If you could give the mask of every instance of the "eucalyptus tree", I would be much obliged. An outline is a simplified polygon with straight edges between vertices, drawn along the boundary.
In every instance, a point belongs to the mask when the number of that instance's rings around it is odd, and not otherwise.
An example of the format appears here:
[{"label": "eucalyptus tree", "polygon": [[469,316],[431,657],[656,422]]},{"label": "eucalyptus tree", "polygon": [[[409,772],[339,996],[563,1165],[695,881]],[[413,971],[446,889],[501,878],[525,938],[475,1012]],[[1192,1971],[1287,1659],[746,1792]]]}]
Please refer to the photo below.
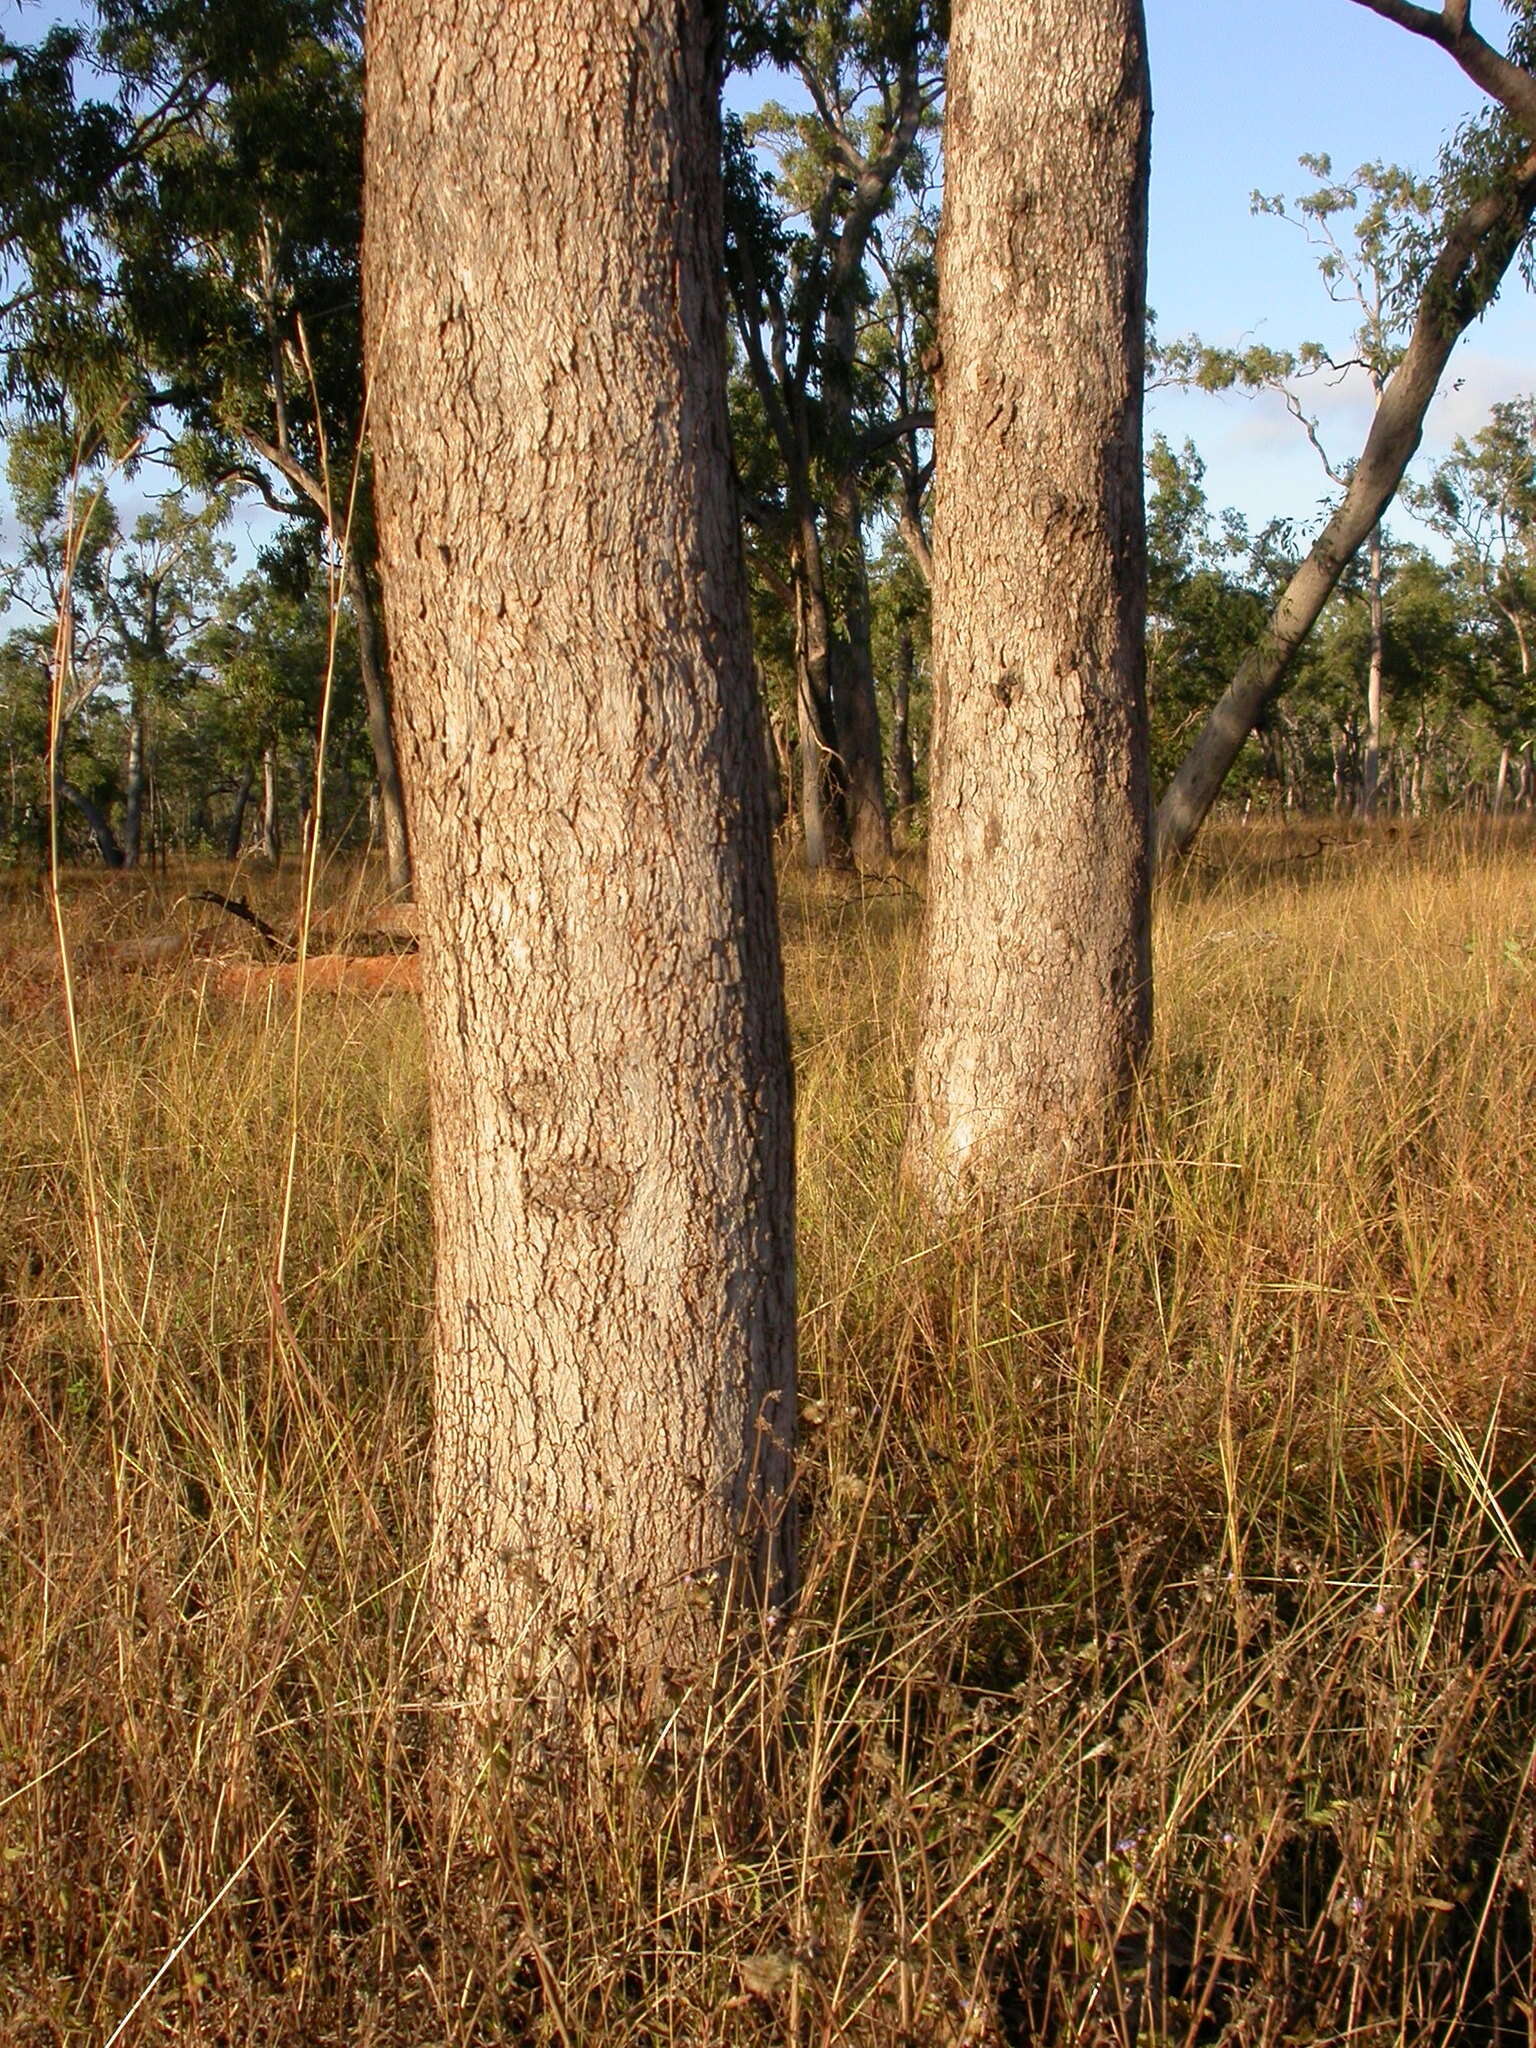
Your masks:
[{"label": "eucalyptus tree", "polygon": [[12,398],[45,410],[61,401],[121,446],[158,422],[172,437],[185,478],[205,488],[236,480],[261,491],[273,508],[339,549],[347,598],[354,611],[394,887],[408,885],[409,856],[376,599],[360,348],[361,19],[353,0],[254,0],[235,9],[212,0],[97,0],[83,24],[53,27],[37,45],[0,44],[0,117],[20,141],[0,168],[0,246],[13,286],[0,308]]},{"label": "eucalyptus tree", "polygon": [[1200,721],[1264,622],[1274,549],[1281,537],[1268,528],[1255,544],[1244,521],[1234,512],[1213,516],[1204,486],[1205,465],[1190,440],[1178,450],[1158,434],[1146,452],[1148,583],[1147,660],[1151,768],[1154,779],[1163,781],[1174,772]]},{"label": "eucalyptus tree", "polygon": [[[1354,324],[1342,351],[1313,340],[1292,351],[1257,345],[1242,351],[1204,348],[1190,339],[1162,351],[1162,375],[1186,377],[1208,391],[1242,387],[1276,391],[1304,430],[1331,484],[1342,492],[1349,484],[1349,470],[1327,446],[1316,411],[1308,405],[1307,385],[1321,377],[1334,387],[1355,377],[1363,380],[1375,412],[1406,344],[1418,289],[1430,253],[1428,239],[1434,212],[1433,188],[1396,165],[1362,164],[1349,179],[1336,177],[1327,154],[1302,155],[1300,165],[1320,182],[1298,196],[1253,194],[1253,211],[1295,224],[1317,252],[1318,269],[1330,299],[1347,310]],[[1381,757],[1384,638],[1384,536],[1380,518],[1367,539],[1370,634],[1366,664],[1366,723],[1357,806],[1365,816],[1374,809]]]},{"label": "eucalyptus tree", "polygon": [[315,776],[314,739],[328,698],[328,781],[345,797],[351,785],[350,765],[360,741],[365,754],[357,639],[346,619],[332,620],[325,582],[305,572],[309,564],[270,552],[259,569],[230,591],[218,617],[201,636],[196,649],[198,681],[183,697],[179,752],[185,776],[202,774],[203,811],[211,817],[216,796],[232,798],[222,831],[223,850],[231,860],[243,849],[245,814],[259,774],[262,792],[259,846],[270,859],[281,850],[284,783],[291,781],[301,819],[308,807]]},{"label": "eucalyptus tree", "polygon": [[1144,659],[1145,580],[1141,427],[1150,98],[1140,0],[956,0],[952,20],[940,282],[933,625],[937,735],[931,776],[928,965],[905,1163],[922,1199],[935,1210],[1029,1196],[1073,1173],[1093,1174],[1113,1156],[1130,1085],[1151,1024]]},{"label": "eucalyptus tree", "polygon": [[1261,634],[1245,655],[1157,804],[1155,836],[1159,859],[1172,858],[1187,850],[1260,716],[1284,687],[1290,665],[1352,557],[1368,539],[1400,487],[1421,439],[1426,414],[1457,341],[1493,300],[1527,238],[1536,207],[1536,73],[1531,62],[1533,25],[1523,6],[1513,27],[1509,56],[1501,55],[1472,26],[1465,0],[1432,10],[1403,0],[1355,0],[1361,5],[1443,46],[1497,103],[1482,121],[1464,128],[1442,155],[1439,191],[1442,211],[1423,270],[1407,341],[1383,388],[1368,435],[1336,508],[1273,607]]},{"label": "eucalyptus tree", "polygon": [[934,472],[932,428],[938,315],[936,250],[939,227],[939,190],[936,180],[922,181],[929,159],[918,157],[900,206],[882,219],[871,239],[870,262],[878,286],[863,336],[864,382],[872,395],[868,410],[872,424],[865,441],[873,456],[872,480],[881,485],[916,572],[925,585],[931,581],[932,557],[927,527],[927,505]]},{"label": "eucalyptus tree", "polygon": [[[117,532],[116,514],[100,482],[80,477],[80,437],[58,419],[36,421],[13,430],[7,445],[7,474],[18,537],[2,583],[5,604],[24,622],[6,637],[7,689],[21,715],[11,721],[13,744],[20,730],[32,730],[38,743],[37,771],[44,785],[52,762],[52,787],[41,801],[56,811],[61,801],[70,804],[84,821],[105,865],[122,867],[125,856],[108,814],[120,786],[120,766],[109,762],[111,719],[102,717],[108,668],[98,600],[106,561]],[[87,719],[96,728],[83,755],[89,769],[76,780],[70,772],[73,744]]]},{"label": "eucalyptus tree", "polygon": [[1517,681],[1491,693],[1501,727],[1494,805],[1501,809],[1507,797],[1512,757],[1536,744],[1536,703],[1532,695],[1533,640],[1536,636],[1536,400],[1528,397],[1495,404],[1488,424],[1469,440],[1459,436],[1448,459],[1438,466],[1427,488],[1415,496],[1416,510],[1451,543],[1454,561],[1465,581],[1512,636],[1517,654]]},{"label": "eucalyptus tree", "polygon": [[[907,192],[923,192],[932,181],[931,151],[943,85],[942,10],[926,0],[811,0],[801,7],[739,9],[736,61],[741,68],[769,58],[800,87],[809,105],[802,113],[772,102],[728,129],[727,172],[731,227],[728,270],[736,336],[780,458],[801,675],[801,738],[830,770],[832,822],[844,825],[857,865],[878,868],[891,853],[870,632],[864,468],[904,425],[885,414],[869,418],[859,345],[875,287],[868,262],[880,226]],[[765,180],[757,159],[771,154],[776,172]]]},{"label": "eucalyptus tree", "polygon": [[153,724],[160,713],[172,710],[193,681],[195,645],[219,611],[234,550],[216,537],[227,508],[219,499],[193,506],[178,492],[137,518],[126,535],[115,528],[100,562],[92,593],[101,621],[101,639],[112,682],[119,690],[128,728],[121,841],[124,867],[138,864],[143,845],[143,814],[154,754]]},{"label": "eucalyptus tree", "polygon": [[713,0],[375,0],[369,19],[367,326],[384,568],[417,857],[434,1142],[436,1269],[435,1593],[452,1693],[468,1724],[562,1723],[580,1704],[630,1691],[659,1704],[670,1676],[709,1664],[722,1601],[749,1583],[771,1600],[793,1569],[783,1504],[794,1400],[790,1085],[757,708],[726,426],[718,89],[721,15]]},{"label": "eucalyptus tree", "polygon": [[888,701],[889,759],[893,811],[897,819],[909,818],[919,800],[918,760],[926,755],[931,722],[931,612],[929,580],[905,537],[893,533],[872,565],[872,621],[877,673],[885,679],[885,695]]}]

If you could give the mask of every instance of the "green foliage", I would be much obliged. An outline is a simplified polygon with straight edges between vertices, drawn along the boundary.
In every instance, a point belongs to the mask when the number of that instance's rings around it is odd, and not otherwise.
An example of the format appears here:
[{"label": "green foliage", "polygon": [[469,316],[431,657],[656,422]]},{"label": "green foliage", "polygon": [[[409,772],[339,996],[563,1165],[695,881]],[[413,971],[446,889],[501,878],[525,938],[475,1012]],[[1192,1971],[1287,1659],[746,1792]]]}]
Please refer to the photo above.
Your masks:
[{"label": "green foliage", "polygon": [[1401,358],[1436,242],[1441,203],[1434,187],[1396,166],[1374,162],[1360,166],[1349,179],[1336,179],[1327,154],[1302,155],[1299,165],[1321,182],[1293,198],[1253,193],[1252,211],[1296,225],[1317,253],[1317,268],[1331,300],[1347,309],[1354,324],[1346,352],[1309,339],[1288,350],[1254,342],[1239,350],[1212,346],[1191,335],[1149,347],[1149,380],[1154,384],[1173,384],[1213,393],[1268,390],[1279,395],[1308,437],[1334,484],[1345,485],[1351,465],[1326,450],[1317,414],[1306,407],[1306,382],[1322,374],[1333,381],[1362,372],[1378,396]]},{"label": "green foliage", "polygon": [[259,0],[235,10],[207,0],[99,0],[89,27],[53,34],[33,53],[9,46],[0,54],[8,106],[25,133],[51,137],[51,162],[34,151],[0,165],[0,249],[29,283],[4,311],[10,396],[39,411],[67,409],[122,445],[166,412],[190,432],[188,471],[229,462],[248,425],[276,444],[286,427],[303,461],[320,468],[310,369],[324,431],[344,447],[354,435],[360,405],[358,252],[360,215],[361,49],[351,10],[319,0]]},{"label": "green foliage", "polygon": [[1219,525],[1212,517],[1203,484],[1204,464],[1190,441],[1176,452],[1164,436],[1156,435],[1148,452],[1148,678],[1153,782],[1159,788],[1178,767],[1199,723],[1229,680],[1234,667],[1262,627],[1269,599],[1250,554],[1248,576],[1241,573],[1248,539],[1240,521],[1229,512]]}]

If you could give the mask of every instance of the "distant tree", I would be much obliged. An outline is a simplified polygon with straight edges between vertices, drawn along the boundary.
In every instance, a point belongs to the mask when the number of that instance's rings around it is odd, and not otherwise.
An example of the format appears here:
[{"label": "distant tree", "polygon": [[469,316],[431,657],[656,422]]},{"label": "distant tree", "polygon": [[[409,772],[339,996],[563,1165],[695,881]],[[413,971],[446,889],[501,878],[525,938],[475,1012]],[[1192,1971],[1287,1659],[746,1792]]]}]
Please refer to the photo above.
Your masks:
[{"label": "distant tree", "polygon": [[375,0],[369,17],[368,324],[383,556],[417,852],[434,1135],[436,1282],[435,1587],[450,1682],[468,1728],[606,1712],[616,1691],[659,1702],[669,1673],[708,1662],[723,1601],[748,1581],[767,1599],[789,1574],[783,1496],[794,1411],[791,1108],[763,768],[726,433],[717,10],[712,1],[514,0],[491,17],[461,0]]},{"label": "distant tree", "polygon": [[1443,156],[1440,183],[1443,216],[1419,288],[1411,329],[1400,360],[1386,380],[1371,429],[1340,502],[1279,598],[1258,640],[1247,652],[1164,793],[1155,814],[1158,857],[1173,858],[1188,848],[1260,715],[1284,686],[1290,664],[1353,555],[1369,537],[1395,494],[1419,445],[1425,415],[1457,339],[1492,301],[1527,235],[1536,206],[1536,82],[1524,58],[1529,22],[1517,20],[1512,47],[1519,61],[1501,56],[1470,28],[1464,3],[1438,12],[1399,0],[1356,1],[1443,44],[1499,103],[1494,112],[1462,133]]},{"label": "distant tree", "polygon": [[918,760],[924,756],[931,720],[931,614],[929,582],[905,537],[892,533],[872,567],[872,639],[877,675],[883,678],[888,706],[889,758],[893,811],[898,818],[908,818],[918,802]]},{"label": "distant tree", "polygon": [[22,282],[0,311],[11,398],[48,412],[62,400],[106,438],[130,439],[158,421],[172,437],[185,479],[207,490],[236,479],[260,491],[277,511],[339,547],[346,596],[354,611],[393,887],[408,886],[409,859],[377,607],[360,355],[361,21],[354,0],[98,0],[83,25],[54,26],[35,47],[0,43],[0,120],[19,141],[0,163],[0,250]]},{"label": "distant tree", "polygon": [[[105,865],[122,867],[125,855],[108,816],[120,786],[120,765],[111,736],[116,721],[105,713],[101,692],[109,672],[98,603],[106,561],[117,534],[116,514],[100,483],[81,478],[82,441],[64,418],[36,421],[10,435],[6,468],[18,529],[18,545],[5,573],[5,599],[28,622],[7,637],[6,682],[16,710],[11,733],[34,733],[42,815],[68,802],[83,821]],[[53,761],[53,788],[47,789],[49,758]],[[80,727],[93,727],[87,745]]]},{"label": "distant tree", "polygon": [[[1302,156],[1300,166],[1322,182],[1292,200],[1254,193],[1253,210],[1296,224],[1318,252],[1318,267],[1331,299],[1348,308],[1355,322],[1346,350],[1338,355],[1313,340],[1290,353],[1261,346],[1234,352],[1184,342],[1167,351],[1165,375],[1183,358],[1190,363],[1201,389],[1220,390],[1236,385],[1277,391],[1304,429],[1332,484],[1346,490],[1350,475],[1326,446],[1317,415],[1308,410],[1303,394],[1306,380],[1325,374],[1334,385],[1356,374],[1366,382],[1374,412],[1401,357],[1429,250],[1427,240],[1435,206],[1432,188],[1399,167],[1368,162],[1347,179],[1336,179],[1326,153]],[[1370,637],[1366,669],[1367,727],[1359,793],[1361,814],[1373,811],[1380,769],[1384,628],[1383,530],[1379,518],[1367,539]]]},{"label": "distant tree", "polygon": [[1517,677],[1493,695],[1492,704],[1501,732],[1494,807],[1502,808],[1507,796],[1512,755],[1527,751],[1536,739],[1536,696],[1533,692],[1533,640],[1536,636],[1536,399],[1525,398],[1496,404],[1489,423],[1469,441],[1458,437],[1450,457],[1438,466],[1427,489],[1415,495],[1416,510],[1451,543],[1455,562],[1465,580],[1513,637],[1518,659]]},{"label": "distant tree", "polygon": [[153,760],[153,724],[157,714],[170,708],[193,680],[193,646],[217,613],[234,550],[216,538],[228,508],[220,499],[193,507],[182,493],[172,493],[152,511],[140,516],[126,536],[115,531],[97,569],[92,594],[101,621],[98,641],[113,684],[118,688],[128,728],[121,841],[124,866],[137,865],[143,845],[143,813]]},{"label": "distant tree", "polygon": [[[802,756],[824,766],[824,794],[806,788],[809,864],[835,852],[845,831],[857,865],[879,868],[891,852],[870,632],[864,472],[867,462],[913,425],[890,417],[861,360],[861,335],[876,288],[868,268],[875,236],[906,188],[924,189],[932,177],[926,154],[942,88],[942,33],[939,12],[925,0],[878,5],[817,0],[803,9],[740,8],[736,55],[741,66],[769,58],[802,88],[810,104],[804,113],[773,103],[727,129],[728,272],[738,345],[782,465],[782,519],[796,615]],[[776,176],[766,179],[756,158],[760,150],[776,158]]]},{"label": "distant tree", "polygon": [[1008,0],[958,0],[953,10],[940,285],[933,638],[937,726],[931,788],[928,964],[905,1165],[922,1198],[935,1209],[1031,1194],[1071,1170],[1093,1172],[1110,1157],[1150,1021],[1141,415],[1149,97],[1140,0],[1045,1],[1023,10]]},{"label": "distant tree", "polygon": [[1163,435],[1154,436],[1146,457],[1148,596],[1147,652],[1151,767],[1155,783],[1173,774],[1197,725],[1261,627],[1268,606],[1266,551],[1275,536],[1269,531],[1255,548],[1242,521],[1229,511],[1218,524],[1210,512],[1203,481],[1205,466],[1190,440],[1176,452]]},{"label": "distant tree", "polygon": [[243,847],[245,814],[259,769],[262,783],[261,847],[271,858],[281,847],[282,763],[292,762],[300,815],[307,807],[314,774],[314,751],[323,700],[329,690],[333,761],[345,775],[347,749],[356,739],[360,678],[355,635],[334,629],[325,583],[288,574],[289,564],[269,559],[265,573],[250,574],[229,596],[221,615],[202,636],[197,649],[201,680],[184,700],[188,727],[200,737],[204,810],[210,813],[216,788],[233,797],[222,848],[231,860]]}]

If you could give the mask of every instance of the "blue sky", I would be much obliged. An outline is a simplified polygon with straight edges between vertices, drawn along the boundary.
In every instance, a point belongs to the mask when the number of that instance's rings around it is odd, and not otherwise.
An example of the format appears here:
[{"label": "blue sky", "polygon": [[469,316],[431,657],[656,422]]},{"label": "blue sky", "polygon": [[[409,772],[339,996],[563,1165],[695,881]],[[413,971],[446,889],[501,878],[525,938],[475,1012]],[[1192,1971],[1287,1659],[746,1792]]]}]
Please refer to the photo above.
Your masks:
[{"label": "blue sky", "polygon": [[[1149,293],[1165,338],[1193,330],[1212,343],[1235,344],[1252,337],[1282,348],[1308,338],[1342,345],[1349,323],[1329,302],[1310,251],[1295,227],[1250,213],[1251,191],[1296,193],[1310,182],[1295,161],[1302,152],[1328,152],[1339,174],[1376,158],[1428,173],[1442,141],[1482,98],[1443,52],[1345,0],[1147,0],[1155,111]],[[1147,425],[1178,443],[1190,435],[1207,463],[1207,489],[1214,509],[1234,505],[1257,527],[1273,515],[1313,522],[1327,487],[1316,458],[1277,398],[1154,393]],[[1536,387],[1536,301],[1516,279],[1490,315],[1462,341],[1431,417],[1422,464],[1483,423],[1493,401]],[[1345,460],[1359,449],[1369,418],[1363,392],[1312,386],[1331,449]],[[32,0],[0,0],[0,30],[29,37],[76,9]],[[1502,35],[1502,17],[1484,0],[1482,25],[1491,38]],[[771,89],[754,79],[732,93],[738,104]],[[1392,523],[1404,534],[1417,530],[1399,514]]]},{"label": "blue sky", "polygon": [[[1446,54],[1348,0],[1289,0],[1284,7],[1245,0],[1146,0],[1155,107],[1148,294],[1164,338],[1193,330],[1210,342],[1233,345],[1248,337],[1282,349],[1306,338],[1342,343],[1350,323],[1329,301],[1302,235],[1286,222],[1250,215],[1249,193],[1303,191],[1310,182],[1295,161],[1302,152],[1331,154],[1336,175],[1377,159],[1428,174],[1442,140],[1484,101]],[[1273,515],[1310,520],[1326,485],[1316,458],[1277,398],[1157,393],[1149,406],[1148,430],[1192,437],[1208,465],[1206,485],[1214,506],[1235,505],[1256,524]],[[1492,402],[1536,387],[1536,301],[1515,278],[1496,307],[1461,341],[1430,418],[1420,465],[1484,423]],[[1364,392],[1312,387],[1331,447],[1346,457],[1358,451],[1370,418]],[[1485,0],[1480,25],[1491,40],[1502,39],[1502,16]],[[1417,530],[1400,515],[1391,524],[1406,535]]]}]

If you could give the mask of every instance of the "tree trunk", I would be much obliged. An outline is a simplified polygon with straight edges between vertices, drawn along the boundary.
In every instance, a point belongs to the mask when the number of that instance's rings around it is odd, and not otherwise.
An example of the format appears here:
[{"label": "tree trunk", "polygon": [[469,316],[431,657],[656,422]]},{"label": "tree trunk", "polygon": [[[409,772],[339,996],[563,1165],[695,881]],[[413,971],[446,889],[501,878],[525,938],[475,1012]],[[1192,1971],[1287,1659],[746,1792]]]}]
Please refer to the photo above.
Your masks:
[{"label": "tree trunk", "polygon": [[909,813],[915,804],[915,773],[910,734],[910,696],[915,667],[914,644],[911,629],[904,627],[898,635],[896,662],[892,680],[892,714],[891,759],[897,814]]},{"label": "tree trunk", "polygon": [[89,831],[104,865],[112,869],[122,869],[125,864],[124,854],[105,812],[67,779],[57,782],[57,793],[79,812]]},{"label": "tree trunk", "polygon": [[1349,810],[1349,749],[1347,736],[1342,730],[1335,729],[1331,735],[1333,803],[1334,815],[1344,815]]},{"label": "tree trunk", "polygon": [[786,720],[783,716],[769,714],[760,686],[759,701],[764,704],[766,747],[766,767],[769,780],[769,823],[776,836],[790,815],[793,780],[793,748]]},{"label": "tree trunk", "polygon": [[776,835],[786,816],[787,806],[785,794],[786,782],[776,723],[769,713],[764,674],[755,656],[753,662],[753,686],[759,708],[763,746],[762,763],[767,811],[770,833]]},{"label": "tree trunk", "polygon": [[827,865],[831,849],[827,824],[828,792],[827,759],[819,728],[819,722],[808,670],[803,662],[797,663],[797,712],[800,813],[805,867],[814,874]]},{"label": "tree trunk", "polygon": [[122,865],[130,870],[139,864],[142,847],[142,826],[146,781],[144,717],[141,711],[134,709],[130,721],[128,754],[125,782],[125,800],[121,843]]},{"label": "tree trunk", "polygon": [[382,818],[390,893],[402,896],[410,894],[412,878],[407,817],[388,696],[378,614],[368,575],[355,544],[348,546],[345,559],[346,588],[357,631],[359,661]]},{"label": "tree trunk", "polygon": [[800,800],[806,867],[814,873],[829,862],[845,863],[849,850],[843,799],[843,776],[832,707],[832,637],[820,542],[813,513],[807,505],[802,512],[791,564],[796,602],[797,709],[800,757]]},{"label": "tree trunk", "polygon": [[1024,1197],[1073,1171],[1091,1173],[1109,1158],[1150,1021],[1141,411],[1149,106],[1141,0],[956,1],[950,54],[934,530],[934,678],[938,718],[930,810],[929,966],[905,1166],[929,1206],[946,1211],[973,1194]]},{"label": "tree trunk", "polygon": [[238,861],[242,852],[245,818],[254,782],[255,764],[248,762],[235,795],[233,810],[225,841],[225,859],[232,863]]},{"label": "tree trunk", "polygon": [[1158,861],[1176,858],[1190,846],[1264,707],[1281,689],[1291,661],[1352,557],[1380,520],[1419,445],[1424,419],[1456,340],[1492,299],[1536,209],[1536,158],[1536,152],[1453,219],[1428,275],[1407,349],[1381,395],[1365,446],[1340,505],[1281,595],[1259,640],[1243,660],[1165,792],[1156,812],[1155,836]]},{"label": "tree trunk", "polygon": [[468,1723],[500,1727],[511,1749],[589,1703],[707,1662],[732,1580],[775,1599],[792,1572],[792,1530],[783,1508],[793,1411],[792,1167],[789,1072],[759,728],[725,410],[718,115],[719,11],[712,1],[376,0],[369,13],[366,301],[383,577],[422,923],[437,1243],[434,1599],[449,1686]]},{"label": "tree trunk", "polygon": [[833,642],[833,705],[848,817],[849,841],[855,866],[863,873],[877,873],[890,867],[892,843],[884,790],[881,735],[872,654],[867,566],[863,542],[861,494],[853,477],[843,477],[828,515],[826,549],[837,565],[843,632]]},{"label": "tree trunk", "polygon": [[264,749],[262,757],[263,801],[261,828],[261,848],[263,856],[275,865],[282,856],[278,814],[278,787],[275,749],[269,745]]},{"label": "tree trunk", "polygon": [[1369,536],[1368,581],[1370,640],[1367,691],[1367,725],[1360,795],[1360,815],[1368,819],[1374,812],[1380,775],[1382,731],[1382,700],[1384,655],[1383,552],[1381,524],[1378,519]]},{"label": "tree trunk", "polygon": [[1492,805],[1494,816],[1501,815],[1506,806],[1508,794],[1511,747],[1507,742],[1501,746]]},{"label": "tree trunk", "polygon": [[315,746],[312,742],[307,745],[301,744],[295,749],[292,767],[300,851],[307,856],[313,824],[313,812],[315,781]]}]

